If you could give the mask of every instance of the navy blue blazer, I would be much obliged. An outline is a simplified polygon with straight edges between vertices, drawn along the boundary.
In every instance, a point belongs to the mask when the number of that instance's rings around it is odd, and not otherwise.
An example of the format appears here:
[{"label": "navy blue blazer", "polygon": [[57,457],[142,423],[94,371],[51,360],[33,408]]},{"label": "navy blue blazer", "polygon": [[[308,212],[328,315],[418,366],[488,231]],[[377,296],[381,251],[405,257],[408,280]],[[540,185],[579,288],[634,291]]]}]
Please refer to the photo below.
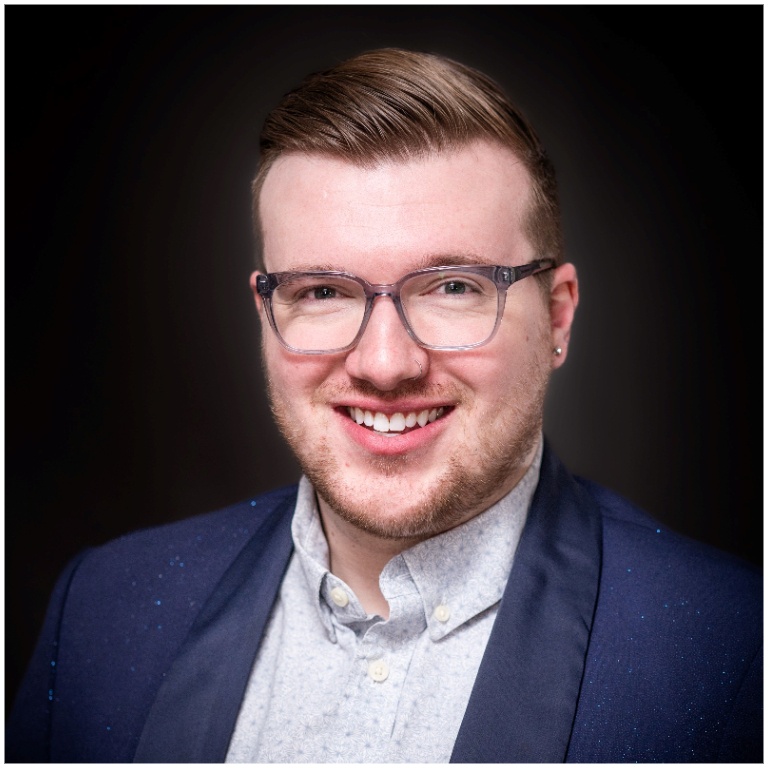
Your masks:
[{"label": "navy blue blazer", "polygon": [[[546,447],[540,482],[452,755],[453,762],[762,762],[762,578],[740,561],[669,532],[613,493],[570,475]],[[254,657],[292,550],[290,527],[296,490],[280,490],[216,513],[133,534],[84,553],[69,566],[57,584],[37,649],[8,723],[5,759],[10,762],[223,762]]]}]

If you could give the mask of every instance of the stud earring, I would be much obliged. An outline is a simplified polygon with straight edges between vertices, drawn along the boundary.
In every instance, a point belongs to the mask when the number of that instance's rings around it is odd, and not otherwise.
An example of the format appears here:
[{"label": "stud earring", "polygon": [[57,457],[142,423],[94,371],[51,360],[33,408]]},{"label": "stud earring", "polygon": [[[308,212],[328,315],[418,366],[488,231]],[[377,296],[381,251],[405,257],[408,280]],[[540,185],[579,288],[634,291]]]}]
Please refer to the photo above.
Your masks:
[{"label": "stud earring", "polygon": [[554,354],[555,356],[559,356],[562,355],[562,351],[563,351],[561,347],[556,347],[554,350]]}]

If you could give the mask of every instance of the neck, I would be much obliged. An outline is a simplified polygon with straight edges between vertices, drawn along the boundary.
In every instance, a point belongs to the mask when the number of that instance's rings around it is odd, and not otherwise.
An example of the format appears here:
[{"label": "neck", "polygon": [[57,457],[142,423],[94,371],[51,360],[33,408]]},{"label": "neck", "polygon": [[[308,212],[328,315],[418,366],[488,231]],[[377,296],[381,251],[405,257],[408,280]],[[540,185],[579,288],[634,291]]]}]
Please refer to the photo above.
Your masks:
[{"label": "neck", "polygon": [[[404,551],[442,531],[412,537],[395,539],[382,537],[362,529],[342,517],[318,495],[318,505],[329,552],[329,570],[350,586],[368,614],[377,614],[387,619],[389,615],[389,604],[380,590],[379,581],[380,574],[389,561]],[[483,509],[469,510],[449,527],[454,527],[462,524],[499,501],[510,489],[506,488],[484,503]]]},{"label": "neck", "polygon": [[329,570],[350,586],[368,614],[377,614],[386,619],[389,615],[389,605],[379,587],[379,576],[388,562],[403,551],[417,543],[422,539],[385,539],[364,531],[340,517],[322,498],[318,497],[318,504],[329,551]]}]

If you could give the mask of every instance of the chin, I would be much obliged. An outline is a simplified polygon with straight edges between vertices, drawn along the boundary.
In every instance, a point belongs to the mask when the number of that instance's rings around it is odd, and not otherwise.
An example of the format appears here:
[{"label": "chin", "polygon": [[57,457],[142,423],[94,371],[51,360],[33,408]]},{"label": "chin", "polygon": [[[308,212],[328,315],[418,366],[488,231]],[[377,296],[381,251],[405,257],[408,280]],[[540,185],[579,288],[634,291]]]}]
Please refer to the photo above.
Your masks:
[{"label": "chin", "polygon": [[527,469],[541,434],[541,417],[539,412],[518,430],[518,437],[501,445],[491,437],[474,452],[475,462],[467,463],[465,451],[458,449],[444,461],[439,471],[427,476],[410,469],[407,456],[379,457],[372,458],[368,467],[363,468],[350,477],[348,469],[343,468],[327,445],[312,451],[294,449],[305,473],[312,483],[318,495],[338,517],[362,531],[386,540],[422,540],[450,529],[488,508],[512,489]]},{"label": "chin", "polygon": [[367,533],[388,540],[421,540],[437,534],[459,524],[467,513],[466,490],[456,477],[450,482],[447,476],[454,473],[454,467],[446,467],[444,475],[430,482],[410,483],[393,468],[394,462],[388,462],[388,466],[373,480],[370,476],[364,484],[355,483],[351,486],[338,482],[338,475],[329,467],[305,467],[305,471],[319,496],[339,518]]}]

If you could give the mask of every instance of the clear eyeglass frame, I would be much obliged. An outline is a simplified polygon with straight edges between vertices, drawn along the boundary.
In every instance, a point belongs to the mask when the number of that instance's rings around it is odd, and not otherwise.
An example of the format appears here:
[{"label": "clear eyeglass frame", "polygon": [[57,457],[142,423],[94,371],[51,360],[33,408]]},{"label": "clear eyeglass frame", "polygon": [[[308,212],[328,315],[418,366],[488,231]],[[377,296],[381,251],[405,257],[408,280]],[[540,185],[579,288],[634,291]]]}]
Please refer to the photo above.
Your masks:
[{"label": "clear eyeglass frame", "polygon": [[[374,302],[377,298],[388,296],[393,302],[401,321],[410,337],[420,346],[427,349],[445,351],[460,351],[474,349],[490,342],[496,334],[503,315],[508,289],[518,281],[554,268],[556,264],[554,259],[544,258],[522,265],[513,267],[496,265],[459,265],[430,267],[408,273],[394,284],[373,284],[351,273],[340,271],[277,272],[258,275],[256,283],[257,292],[262,298],[269,323],[281,345],[293,353],[309,355],[328,355],[349,351],[358,344],[364,333],[373,309]],[[497,312],[494,327],[485,339],[468,345],[434,345],[423,342],[411,326],[401,300],[401,287],[414,278],[436,272],[470,274],[482,276],[494,282],[497,289]],[[280,285],[304,277],[346,278],[359,284],[365,294],[366,304],[360,327],[353,340],[347,345],[333,349],[311,350],[298,348],[289,344],[283,339],[275,320],[272,304],[273,293]]]}]

